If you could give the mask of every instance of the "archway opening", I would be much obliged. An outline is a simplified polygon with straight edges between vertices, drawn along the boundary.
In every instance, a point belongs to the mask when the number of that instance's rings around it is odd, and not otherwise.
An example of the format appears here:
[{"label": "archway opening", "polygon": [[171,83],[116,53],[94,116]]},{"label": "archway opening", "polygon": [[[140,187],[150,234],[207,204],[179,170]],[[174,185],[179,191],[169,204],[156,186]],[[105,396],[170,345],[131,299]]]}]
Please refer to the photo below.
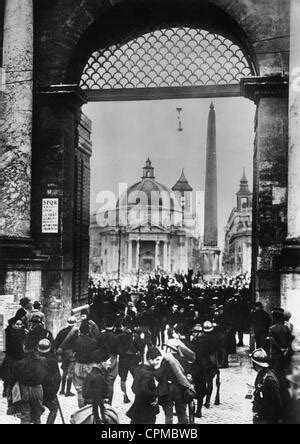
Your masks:
[{"label": "archway opening", "polygon": [[[247,46],[239,46],[240,36],[236,38],[207,29],[198,26],[190,21],[182,23],[172,19],[172,27],[161,19],[157,24],[141,22],[140,26],[122,31],[118,39],[112,34],[97,40],[102,46],[94,47],[82,71],[80,85],[91,103],[83,109],[93,122],[93,157],[92,164],[90,276],[96,278],[105,275],[119,283],[122,275],[134,274],[140,280],[142,266],[141,255],[145,242],[153,242],[153,257],[147,259],[147,272],[159,270],[169,273],[186,273],[192,269],[200,275],[226,276],[229,282],[237,275],[251,276],[252,201],[249,197],[252,188],[253,126],[255,106],[241,97],[240,80],[255,74],[255,68]],[[176,182],[183,167],[193,185],[193,196],[189,210],[193,227],[189,234],[181,232],[170,223],[164,226],[163,220],[171,220],[167,213],[174,215],[173,194],[168,207],[162,206],[160,196],[157,202],[158,217],[149,220],[149,215],[156,206],[143,205],[135,199],[134,221],[142,214],[144,223],[130,223],[122,228],[119,223],[120,182],[124,184],[134,193],[144,191],[143,182],[156,179],[149,170],[137,184],[140,169],[148,156],[152,159],[168,192]],[[217,115],[217,178],[217,238],[213,246],[205,241],[205,199],[205,191],[210,173],[206,158],[209,142],[207,117],[212,99]],[[186,190],[178,189],[176,198],[180,222],[185,222]],[[211,258],[207,261],[207,249],[213,247],[221,252],[216,269],[212,267]],[[247,206],[239,208],[240,193],[246,190]],[[246,168],[249,181],[242,190],[242,168]],[[101,231],[106,247],[101,243],[102,258],[97,244]],[[111,206],[107,208],[107,200],[100,196],[103,192],[112,197]],[[82,295],[82,290],[75,287],[73,294]],[[152,192],[157,185],[152,184]]]}]

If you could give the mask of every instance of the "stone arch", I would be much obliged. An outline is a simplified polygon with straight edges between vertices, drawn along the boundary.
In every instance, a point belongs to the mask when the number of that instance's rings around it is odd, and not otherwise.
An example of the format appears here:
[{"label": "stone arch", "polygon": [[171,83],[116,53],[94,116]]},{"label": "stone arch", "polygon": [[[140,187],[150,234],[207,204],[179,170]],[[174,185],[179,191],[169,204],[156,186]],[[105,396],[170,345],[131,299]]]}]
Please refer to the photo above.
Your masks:
[{"label": "stone arch", "polygon": [[257,75],[288,72],[289,24],[285,19],[289,6],[288,2],[273,0],[271,12],[269,2],[258,2],[242,0],[165,0],[122,0],[107,2],[101,2],[94,0],[79,1],[43,0],[36,4],[36,25],[37,29],[36,44],[36,62],[37,72],[36,85],[40,87],[53,84],[68,83],[78,84],[81,73],[89,55],[98,48],[100,43],[105,45],[108,37],[113,31],[117,39],[138,23],[142,26],[150,20],[157,25],[161,17],[172,26],[179,22],[189,25],[196,20],[199,26],[217,32],[232,39],[248,53],[256,67]]},{"label": "stone arch", "polygon": [[[80,109],[85,100],[80,89],[70,85],[78,85],[83,68],[89,56],[111,29],[116,31],[116,38],[125,33],[135,23],[143,24],[151,17],[153,25],[158,26],[160,16],[166,17],[170,25],[179,23],[191,24],[195,16],[199,26],[228,36],[246,51],[255,67],[255,72],[260,77],[242,85],[244,95],[256,101],[258,108],[256,123],[255,162],[255,207],[254,219],[258,220],[255,229],[256,241],[254,256],[256,263],[254,271],[259,277],[255,290],[263,300],[265,294],[279,293],[278,279],[280,266],[278,259],[286,233],[285,225],[279,242],[272,238],[265,244],[265,233],[268,229],[268,212],[276,198],[276,193],[284,195],[287,179],[287,84],[282,74],[288,72],[289,38],[288,2],[280,0],[259,1],[255,0],[39,0],[34,3],[35,64],[34,77],[35,93],[33,115],[33,144],[32,177],[27,173],[32,186],[31,237],[23,249],[24,259],[33,258],[34,264],[36,252],[40,252],[43,260],[43,294],[52,313],[52,319],[63,320],[69,312],[72,305],[74,258],[74,239],[78,232],[86,237],[88,232],[81,233],[79,225],[74,227],[75,177],[75,153],[80,143],[80,127],[88,134],[88,124],[83,122]],[[41,201],[48,192],[59,197],[61,202],[60,225],[62,229],[58,236],[50,239],[41,234]],[[21,255],[13,251],[12,258],[17,257],[19,264]],[[13,250],[9,244],[7,251]],[[89,144],[88,135],[85,144]],[[11,267],[16,266],[13,260]]]}]

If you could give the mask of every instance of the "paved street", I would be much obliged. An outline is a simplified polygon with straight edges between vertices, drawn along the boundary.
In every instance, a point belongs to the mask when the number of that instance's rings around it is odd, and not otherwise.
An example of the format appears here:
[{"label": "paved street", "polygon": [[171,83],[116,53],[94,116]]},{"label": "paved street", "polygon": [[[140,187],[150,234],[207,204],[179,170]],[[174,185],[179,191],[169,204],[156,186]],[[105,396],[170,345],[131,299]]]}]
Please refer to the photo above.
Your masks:
[{"label": "paved street", "polygon": [[[197,419],[197,424],[251,424],[252,420],[251,409],[252,405],[250,400],[245,399],[247,391],[247,383],[252,384],[254,383],[255,374],[251,367],[248,356],[248,349],[239,349],[239,355],[231,360],[230,369],[221,370],[221,405],[217,407],[213,405],[209,410],[203,408],[203,419]],[[118,377],[116,381],[115,390],[114,407],[118,412],[121,424],[129,424],[129,418],[125,415],[129,407],[123,404],[123,397],[120,388],[120,381]],[[59,398],[66,422],[69,424],[70,416],[77,408],[76,397],[72,398],[67,398],[60,396]],[[18,419],[6,416],[6,400],[0,398],[0,424],[19,424]],[[161,413],[158,417],[157,424],[164,424],[164,415]],[[61,424],[61,418],[59,417],[56,423]],[[129,389],[130,397],[133,400],[133,395]],[[130,380],[127,387],[131,386],[132,380]],[[43,422],[45,422],[46,415],[44,415]],[[1,394],[2,392],[2,382],[1,384]]]}]

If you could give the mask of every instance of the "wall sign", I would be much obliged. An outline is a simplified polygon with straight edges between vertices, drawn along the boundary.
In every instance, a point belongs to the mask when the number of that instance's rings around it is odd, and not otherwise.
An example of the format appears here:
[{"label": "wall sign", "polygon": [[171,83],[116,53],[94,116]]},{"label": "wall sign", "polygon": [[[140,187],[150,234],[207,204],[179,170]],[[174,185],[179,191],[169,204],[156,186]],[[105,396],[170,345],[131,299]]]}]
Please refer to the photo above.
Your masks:
[{"label": "wall sign", "polygon": [[59,234],[59,198],[44,198],[42,201],[42,234]]}]

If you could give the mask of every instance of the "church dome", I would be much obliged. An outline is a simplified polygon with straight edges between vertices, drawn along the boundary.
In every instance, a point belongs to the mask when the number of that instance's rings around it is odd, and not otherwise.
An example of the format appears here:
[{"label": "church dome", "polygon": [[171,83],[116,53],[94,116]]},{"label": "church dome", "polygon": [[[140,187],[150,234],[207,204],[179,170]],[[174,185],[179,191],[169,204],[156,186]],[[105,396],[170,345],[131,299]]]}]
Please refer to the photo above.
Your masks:
[{"label": "church dome", "polygon": [[[154,171],[150,159],[147,159],[146,165],[143,169],[143,175],[141,181],[129,187],[125,193],[121,197],[117,205],[118,208],[126,206],[131,207],[139,204],[142,206],[148,205],[155,206],[165,206],[166,204],[170,205],[170,202],[163,202],[166,198],[170,201],[172,193],[171,189],[155,180]],[[159,200],[162,199],[162,202]]]},{"label": "church dome", "polygon": [[146,165],[143,169],[143,173],[141,181],[129,187],[121,197],[117,203],[117,216],[119,221],[127,220],[132,227],[139,226],[153,226],[168,227],[174,224],[174,220],[182,221],[182,210],[176,196],[171,189],[155,180],[154,171],[150,159],[147,159]]}]

